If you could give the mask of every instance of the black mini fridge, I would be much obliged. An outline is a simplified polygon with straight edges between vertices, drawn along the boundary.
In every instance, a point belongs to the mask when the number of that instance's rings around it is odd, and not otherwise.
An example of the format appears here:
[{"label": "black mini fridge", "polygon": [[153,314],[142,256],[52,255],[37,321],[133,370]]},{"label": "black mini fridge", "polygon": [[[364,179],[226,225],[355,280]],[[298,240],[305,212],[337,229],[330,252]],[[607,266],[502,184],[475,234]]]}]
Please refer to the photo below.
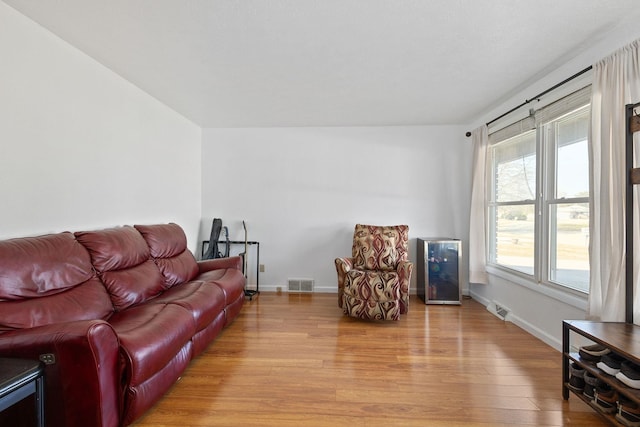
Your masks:
[{"label": "black mini fridge", "polygon": [[427,304],[461,304],[460,268],[461,248],[461,243],[460,239],[442,238],[417,238],[417,294]]}]

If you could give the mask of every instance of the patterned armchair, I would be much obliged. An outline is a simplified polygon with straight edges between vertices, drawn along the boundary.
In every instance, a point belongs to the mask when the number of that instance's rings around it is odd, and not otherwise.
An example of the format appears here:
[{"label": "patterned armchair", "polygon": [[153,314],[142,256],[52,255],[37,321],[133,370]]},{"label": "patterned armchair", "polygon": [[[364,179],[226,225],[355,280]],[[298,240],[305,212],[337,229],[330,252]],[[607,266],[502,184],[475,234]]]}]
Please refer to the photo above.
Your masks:
[{"label": "patterned armchair", "polygon": [[335,262],[338,276],[338,303],[345,313],[353,317],[375,320],[398,320],[401,314],[407,313],[409,304],[409,287],[413,264],[408,261],[408,225],[388,226],[375,226],[359,224],[355,226],[351,258],[336,258]]}]

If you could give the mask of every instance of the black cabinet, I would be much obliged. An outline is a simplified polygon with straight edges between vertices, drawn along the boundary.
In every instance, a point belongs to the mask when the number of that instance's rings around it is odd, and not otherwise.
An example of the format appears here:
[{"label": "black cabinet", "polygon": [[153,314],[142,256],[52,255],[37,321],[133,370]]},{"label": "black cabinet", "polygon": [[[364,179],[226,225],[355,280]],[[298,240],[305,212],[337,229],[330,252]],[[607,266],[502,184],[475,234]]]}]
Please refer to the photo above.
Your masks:
[{"label": "black cabinet", "polygon": [[1,357],[0,362],[0,425],[27,426],[35,425],[39,427],[45,427],[44,410],[44,365],[39,361]]},{"label": "black cabinet", "polygon": [[417,238],[417,291],[420,298],[427,304],[460,304],[461,300],[460,271],[461,243],[459,239],[443,238]]}]

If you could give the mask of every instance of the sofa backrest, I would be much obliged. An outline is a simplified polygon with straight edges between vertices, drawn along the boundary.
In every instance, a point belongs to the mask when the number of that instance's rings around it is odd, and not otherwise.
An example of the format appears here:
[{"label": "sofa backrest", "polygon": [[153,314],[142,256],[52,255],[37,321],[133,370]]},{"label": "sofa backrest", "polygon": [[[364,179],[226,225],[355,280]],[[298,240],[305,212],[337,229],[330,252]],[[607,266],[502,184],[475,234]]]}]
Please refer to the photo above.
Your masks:
[{"label": "sofa backrest", "polygon": [[371,270],[394,271],[397,267],[399,262],[408,260],[408,233],[409,229],[408,225],[381,226],[356,224],[354,232],[352,251],[352,256],[354,260],[354,268],[358,269]]},{"label": "sofa backrest", "polygon": [[27,328],[68,321],[98,319],[107,319],[113,312],[114,308],[104,287],[95,276],[89,254],[83,246],[79,244],[71,233],[65,232],[37,237],[20,238],[0,241],[0,330],[7,330]]},{"label": "sofa backrest", "polygon": [[150,250],[150,255],[155,261],[164,278],[166,288],[191,280],[198,275],[198,266],[194,256],[187,248],[187,239],[183,229],[178,225],[174,223],[169,224],[147,225],[135,225],[134,227],[141,233],[147,244]]},{"label": "sofa backrest", "polygon": [[100,278],[106,287],[115,309],[119,311],[133,305],[141,303],[157,295],[165,289],[164,280],[154,262],[150,257],[150,252],[146,242],[142,236],[134,227],[128,226],[119,227],[96,231],[75,232],[76,239],[88,250],[91,257],[91,261]]}]

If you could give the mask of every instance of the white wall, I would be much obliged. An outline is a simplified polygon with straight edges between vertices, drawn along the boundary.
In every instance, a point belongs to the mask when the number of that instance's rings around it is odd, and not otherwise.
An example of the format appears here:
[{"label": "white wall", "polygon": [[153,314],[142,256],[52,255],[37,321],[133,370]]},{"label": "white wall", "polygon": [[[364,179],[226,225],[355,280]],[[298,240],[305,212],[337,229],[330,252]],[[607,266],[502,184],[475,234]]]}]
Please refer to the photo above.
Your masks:
[{"label": "white wall", "polygon": [[241,221],[247,220],[249,239],[261,242],[261,260],[266,270],[260,276],[260,288],[274,290],[279,286],[286,290],[287,278],[313,278],[319,292],[337,292],[334,257],[350,255],[354,225],[359,222],[386,225],[406,223],[410,226],[410,258],[415,262],[416,237],[444,236],[467,239],[470,190],[470,165],[471,147],[462,127],[439,127],[294,128],[226,129],[204,129],[203,134],[203,202],[202,239],[208,239],[213,218],[218,217],[230,228],[231,239],[244,239]]},{"label": "white wall", "polygon": [[200,218],[201,177],[200,172],[201,129],[148,95],[0,1],[0,173],[0,239],[68,230],[94,229],[126,224],[176,221],[183,226],[189,238],[191,248],[195,249]]},{"label": "white wall", "polygon": [[[586,311],[586,296],[579,296],[541,285],[528,283],[514,275],[499,275],[494,269],[488,285],[471,284],[471,296],[490,307],[492,301],[497,301],[511,310],[508,319],[512,321],[557,349],[561,349],[562,332],[561,327],[563,319],[584,319]],[[470,129],[490,120],[561,81],[604,58],[625,45],[640,37],[640,27],[629,25],[615,30],[602,39],[591,41],[586,48],[559,68],[539,79],[507,101],[477,118],[474,124],[470,125]],[[535,102],[520,110],[525,116],[530,108],[538,108]],[[572,85],[561,89],[566,92]]]}]

